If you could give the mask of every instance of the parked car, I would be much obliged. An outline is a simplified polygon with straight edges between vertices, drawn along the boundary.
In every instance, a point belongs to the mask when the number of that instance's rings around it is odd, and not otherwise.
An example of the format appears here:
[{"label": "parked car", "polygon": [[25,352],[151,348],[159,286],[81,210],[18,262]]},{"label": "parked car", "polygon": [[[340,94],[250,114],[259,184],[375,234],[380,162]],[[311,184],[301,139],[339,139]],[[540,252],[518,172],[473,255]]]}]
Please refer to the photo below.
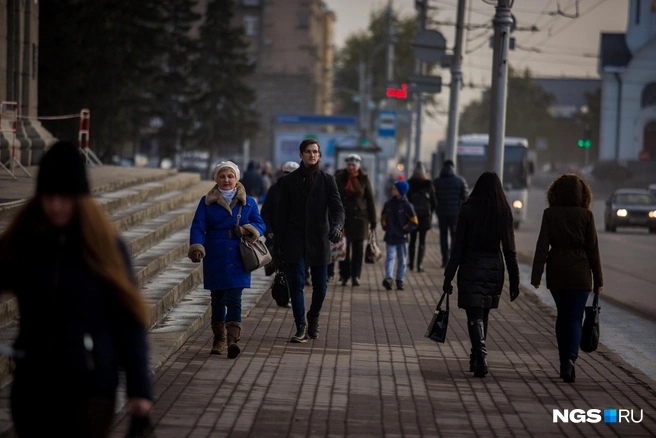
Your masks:
[{"label": "parked car", "polygon": [[614,191],[606,202],[604,217],[605,231],[615,232],[618,227],[636,227],[647,228],[650,233],[656,233],[656,199],[648,190],[640,189],[630,189],[618,189]]}]

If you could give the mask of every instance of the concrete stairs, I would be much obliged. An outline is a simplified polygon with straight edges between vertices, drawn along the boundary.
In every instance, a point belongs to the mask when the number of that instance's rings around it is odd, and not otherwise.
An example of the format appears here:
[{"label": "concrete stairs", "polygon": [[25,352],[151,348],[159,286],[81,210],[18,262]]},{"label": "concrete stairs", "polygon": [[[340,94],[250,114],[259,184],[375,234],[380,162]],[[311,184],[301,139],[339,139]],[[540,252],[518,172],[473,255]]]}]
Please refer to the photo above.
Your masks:
[{"label": "concrete stairs", "polygon": [[[202,181],[197,173],[171,173],[164,173],[158,178],[126,185],[116,184],[106,188],[98,187],[94,191],[95,198],[106,210],[127,244],[133,258],[134,270],[143,293],[150,307],[151,327],[149,334],[151,369],[153,373],[197,330],[208,323],[210,294],[202,285],[202,264],[195,264],[187,259],[189,227],[199,200],[212,186],[212,181]],[[0,344],[10,345],[17,334],[19,316],[15,298],[5,297],[0,304]],[[12,362],[5,356],[0,356],[0,437],[10,427],[8,401],[11,379]],[[244,290],[244,310],[252,308],[270,282],[270,278],[264,276],[264,270],[260,269],[252,274],[252,292]],[[0,234],[8,222],[7,218],[0,218]]]}]

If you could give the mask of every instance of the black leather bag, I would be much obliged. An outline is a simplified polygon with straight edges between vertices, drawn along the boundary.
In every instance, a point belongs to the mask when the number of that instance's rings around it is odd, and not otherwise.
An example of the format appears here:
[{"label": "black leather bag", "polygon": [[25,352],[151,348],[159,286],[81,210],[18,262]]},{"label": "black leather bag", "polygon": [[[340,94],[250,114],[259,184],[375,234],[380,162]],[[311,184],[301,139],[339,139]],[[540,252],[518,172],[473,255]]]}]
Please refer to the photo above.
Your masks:
[{"label": "black leather bag", "polygon": [[600,332],[599,321],[600,307],[598,304],[598,293],[594,293],[593,301],[591,306],[586,306],[584,312],[584,318],[582,330],[582,335],[580,344],[580,348],[583,352],[590,353],[596,351],[598,347]]},{"label": "black leather bag", "polygon": [[[445,291],[441,297],[434,312],[433,316],[425,334],[426,337],[436,342],[443,343],[445,342],[448,327],[449,315],[449,295]],[[441,306],[446,297],[445,309],[442,309]]]},{"label": "black leather bag", "polygon": [[283,270],[278,270],[276,274],[272,283],[271,290],[272,297],[276,303],[280,307],[288,307],[290,297],[289,284],[287,278]]}]

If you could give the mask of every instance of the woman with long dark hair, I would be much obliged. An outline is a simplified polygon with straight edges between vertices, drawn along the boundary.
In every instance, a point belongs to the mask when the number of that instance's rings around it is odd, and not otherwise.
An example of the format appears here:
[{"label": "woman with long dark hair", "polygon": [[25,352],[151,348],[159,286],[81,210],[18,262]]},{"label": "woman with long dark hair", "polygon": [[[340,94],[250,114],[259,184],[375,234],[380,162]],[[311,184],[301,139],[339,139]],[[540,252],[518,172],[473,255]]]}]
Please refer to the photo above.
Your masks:
[{"label": "woman with long dark hair", "polygon": [[498,307],[504,282],[504,258],[509,276],[509,287],[511,302],[519,296],[519,273],[515,245],[512,213],[498,175],[493,172],[484,172],[478,179],[470,195],[462,205],[458,219],[455,238],[450,258],[445,270],[444,291],[451,294],[453,290],[451,283],[457,271],[458,307],[466,310],[469,336],[471,341],[470,368],[475,377],[484,377],[488,373],[486,339],[488,328],[488,317],[490,309]]}]

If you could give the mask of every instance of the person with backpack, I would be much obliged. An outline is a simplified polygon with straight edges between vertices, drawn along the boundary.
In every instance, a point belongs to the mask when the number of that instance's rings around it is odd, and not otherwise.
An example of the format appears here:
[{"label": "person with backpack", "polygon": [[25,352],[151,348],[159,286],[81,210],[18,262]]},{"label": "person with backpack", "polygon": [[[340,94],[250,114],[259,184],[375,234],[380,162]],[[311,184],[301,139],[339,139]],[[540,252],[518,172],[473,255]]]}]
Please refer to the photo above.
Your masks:
[{"label": "person with backpack", "polygon": [[[417,162],[412,176],[408,179],[409,187],[407,198],[413,206],[418,220],[418,226],[410,234],[408,254],[408,267],[411,272],[414,268],[415,256],[416,250],[416,264],[417,272],[423,272],[424,269],[422,264],[425,252],[425,245],[426,235],[432,224],[432,215],[436,208],[437,203],[432,183],[426,174],[424,166],[421,162]],[[419,241],[417,246],[417,236]]]}]

